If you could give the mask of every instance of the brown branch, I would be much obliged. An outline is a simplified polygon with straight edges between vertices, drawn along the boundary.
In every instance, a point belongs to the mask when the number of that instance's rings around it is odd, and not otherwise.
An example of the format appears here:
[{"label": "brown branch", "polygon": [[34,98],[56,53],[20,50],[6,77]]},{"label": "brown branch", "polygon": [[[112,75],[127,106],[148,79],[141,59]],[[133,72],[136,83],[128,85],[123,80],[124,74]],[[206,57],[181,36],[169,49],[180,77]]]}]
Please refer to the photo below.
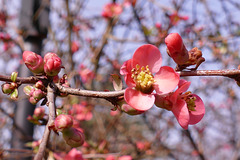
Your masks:
[{"label": "brown branch", "polygon": [[231,78],[238,78],[236,77],[240,76],[240,70],[236,69],[232,69],[234,70],[205,70],[189,71],[180,71],[176,73],[179,73],[181,77],[190,76],[223,76]]},{"label": "brown branch", "polygon": [[49,109],[49,119],[44,132],[43,138],[42,138],[38,152],[34,158],[34,160],[42,160],[44,156],[47,144],[49,139],[50,133],[51,132],[50,128],[53,124],[56,116],[55,97],[54,90],[50,85],[49,83],[47,90],[47,94],[48,102],[47,102]]},{"label": "brown branch", "polygon": [[110,92],[96,91],[85,90],[70,88],[64,87],[59,84],[56,84],[57,87],[60,92],[67,93],[73,95],[83,96],[87,97],[100,98],[112,98],[122,96],[124,95],[125,90],[117,91],[108,91]]}]

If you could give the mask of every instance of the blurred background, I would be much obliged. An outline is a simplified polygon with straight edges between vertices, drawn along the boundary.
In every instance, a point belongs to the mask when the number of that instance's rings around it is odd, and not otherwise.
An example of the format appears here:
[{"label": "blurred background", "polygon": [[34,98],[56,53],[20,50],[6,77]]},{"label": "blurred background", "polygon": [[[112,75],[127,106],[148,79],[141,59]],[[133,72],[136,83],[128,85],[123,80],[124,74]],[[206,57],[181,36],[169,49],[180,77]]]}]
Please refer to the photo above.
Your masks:
[{"label": "blurred background", "polygon": [[[22,62],[22,51],[31,50],[43,56],[48,52],[57,53],[61,58],[65,68],[60,74],[67,74],[71,87],[92,90],[113,90],[111,74],[119,74],[119,70],[123,62],[131,58],[135,50],[140,46],[147,43],[155,45],[160,49],[163,59],[163,64],[175,68],[176,64],[167,54],[164,39],[169,33],[177,32],[181,35],[188,51],[196,46],[201,50],[206,61],[200,66],[198,70],[236,69],[240,63],[239,53],[240,47],[240,2],[235,0],[112,0],[30,0],[0,0],[0,75],[9,75],[14,71],[18,71],[20,76],[30,76]],[[203,99],[207,111],[201,122],[184,131],[180,126],[171,112],[155,107],[141,115],[133,116],[110,110],[114,108],[112,104],[105,100],[73,96],[68,96],[64,98],[57,98],[56,105],[65,112],[74,115],[76,124],[83,129],[86,139],[84,146],[76,148],[82,152],[84,158],[93,159],[105,159],[110,155],[129,155],[135,160],[187,159],[195,160],[214,159],[223,160],[227,159],[236,160],[240,159],[240,106],[239,88],[234,80],[222,77],[183,77],[192,82],[189,90],[198,95]],[[27,116],[32,116],[35,107],[29,104],[25,95],[20,93],[18,102],[11,101],[8,97],[0,93],[0,159],[31,159],[37,149],[38,143],[42,136],[44,129],[44,125],[34,125],[27,120]],[[52,133],[48,148],[46,159],[59,159],[71,149],[62,139],[62,137]],[[115,14],[106,14],[105,6],[110,3],[117,3],[121,10]],[[45,109],[47,114],[49,109],[42,105]]]}]

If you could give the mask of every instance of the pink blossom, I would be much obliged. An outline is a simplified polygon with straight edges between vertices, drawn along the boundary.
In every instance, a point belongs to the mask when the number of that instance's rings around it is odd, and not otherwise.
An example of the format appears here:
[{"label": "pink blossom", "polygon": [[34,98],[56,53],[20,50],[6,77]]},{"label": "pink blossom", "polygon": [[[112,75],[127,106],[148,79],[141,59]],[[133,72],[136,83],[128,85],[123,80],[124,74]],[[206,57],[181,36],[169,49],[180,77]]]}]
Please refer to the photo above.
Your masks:
[{"label": "pink blossom", "polygon": [[157,47],[149,44],[145,44],[147,45],[143,45],[136,50],[133,56],[133,58],[125,62],[122,66],[120,72],[124,77],[125,81],[128,86],[124,94],[124,98],[128,105],[135,109],[139,111],[145,111],[149,109],[153,106],[155,99],[154,93],[161,94],[165,94],[175,89],[179,81],[179,75],[172,68],[167,66],[161,67],[162,59],[161,54]]},{"label": "pink blossom", "polygon": [[113,17],[118,16],[122,13],[122,9],[121,5],[120,5],[116,3],[108,3],[110,4],[106,4],[103,9],[102,14],[103,17],[108,18],[115,18]]},{"label": "pink blossom", "polygon": [[190,18],[187,16],[181,16],[176,12],[174,12],[174,13],[170,15],[170,21],[172,25],[177,25],[181,19],[182,20],[186,21]]},{"label": "pink blossom", "polygon": [[73,54],[74,53],[78,51],[80,46],[78,42],[74,41],[73,41],[71,46],[71,50]]},{"label": "pink blossom", "polygon": [[71,110],[70,111],[70,115],[71,113],[74,117],[75,118],[80,121],[85,120],[91,120],[92,118],[92,114],[91,109],[92,111],[91,105],[89,105],[87,106],[86,104],[82,103],[80,104],[75,104],[73,105]]},{"label": "pink blossom", "polygon": [[74,148],[72,150],[68,152],[68,153],[64,158],[64,160],[84,160],[82,156],[82,153],[78,150]]},{"label": "pink blossom", "polygon": [[33,52],[29,51],[24,51],[23,54],[23,60],[25,64],[31,72],[36,73],[36,74],[43,73],[44,65],[44,64],[43,60],[41,56]]},{"label": "pink blossom", "polygon": [[44,72],[49,76],[56,76],[60,71],[62,67],[62,63],[61,59],[56,55],[58,54],[52,53],[47,53],[44,57]]},{"label": "pink blossom", "polygon": [[167,52],[170,57],[174,59],[173,60],[178,64],[181,65],[187,62],[189,59],[188,51],[185,46],[180,35],[177,33],[171,33],[165,38],[165,42],[167,46]]},{"label": "pink blossom", "polygon": [[128,155],[126,155],[119,157],[118,160],[132,160],[132,157]]},{"label": "pink blossom", "polygon": [[192,94],[190,91],[186,92],[189,87],[191,82],[186,81],[184,80],[180,80],[179,83],[178,88],[176,91],[164,96],[159,95],[155,95],[156,97],[155,105],[161,108],[163,108],[172,111],[178,122],[182,128],[187,129],[188,125],[192,125],[198,123],[203,117],[205,113],[205,108],[203,102],[200,97],[195,94]]},{"label": "pink blossom", "polygon": [[79,74],[83,83],[87,83],[91,81],[95,76],[94,72],[89,69],[85,66],[84,65],[80,65],[79,70]]}]

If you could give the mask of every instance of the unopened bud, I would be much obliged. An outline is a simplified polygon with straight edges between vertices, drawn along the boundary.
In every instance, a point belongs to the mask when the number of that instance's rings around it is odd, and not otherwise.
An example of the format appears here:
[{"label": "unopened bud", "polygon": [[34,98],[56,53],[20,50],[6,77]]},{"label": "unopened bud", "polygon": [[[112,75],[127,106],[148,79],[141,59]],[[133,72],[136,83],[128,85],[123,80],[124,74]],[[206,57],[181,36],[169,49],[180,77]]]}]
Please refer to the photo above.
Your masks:
[{"label": "unopened bud", "polygon": [[17,100],[18,96],[18,91],[16,87],[13,92],[10,94],[10,98],[13,100]]},{"label": "unopened bud", "polygon": [[62,114],[58,116],[57,116],[54,123],[55,123],[55,127],[58,131],[62,131],[64,129],[69,128],[73,126],[73,119],[71,115],[68,115]]},{"label": "unopened bud", "polygon": [[72,147],[78,147],[82,145],[83,145],[85,137],[84,139],[84,135],[80,129],[76,128],[72,128],[74,127],[65,129],[62,131],[64,140],[66,141],[66,143]]},{"label": "unopened bud", "polygon": [[173,33],[169,34],[165,39],[165,42],[167,46],[167,52],[170,57],[174,59],[173,60],[178,64],[181,65],[185,64],[188,60],[189,58],[188,51],[185,46],[180,35],[177,33]]},{"label": "unopened bud", "polygon": [[34,91],[32,96],[34,96],[32,97],[38,101],[40,100],[45,96],[42,90],[38,89]]},{"label": "unopened bud", "polygon": [[38,74],[39,73],[43,73],[44,65],[43,60],[41,56],[33,52],[29,51],[24,51],[23,54],[23,60],[25,64],[28,68],[28,69],[34,73]]},{"label": "unopened bud", "polygon": [[44,86],[42,81],[37,81],[35,85],[36,88],[40,89],[44,89],[46,87]]},{"label": "unopened bud", "polygon": [[33,114],[34,118],[38,119],[42,119],[44,117],[45,113],[45,109],[41,107],[39,107],[35,109],[34,112],[34,116]]},{"label": "unopened bud", "polygon": [[52,53],[47,53],[44,57],[44,69],[45,73],[49,76],[56,76],[60,71],[62,67],[62,63],[61,59],[56,55],[58,54]]},{"label": "unopened bud", "polygon": [[35,99],[33,99],[35,98],[31,96],[30,98],[29,96],[29,102],[34,105],[36,105],[38,101]]},{"label": "unopened bud", "polygon": [[10,84],[9,83],[6,83],[2,84],[1,88],[2,86],[2,92],[5,94],[9,94],[13,92],[13,90]]}]

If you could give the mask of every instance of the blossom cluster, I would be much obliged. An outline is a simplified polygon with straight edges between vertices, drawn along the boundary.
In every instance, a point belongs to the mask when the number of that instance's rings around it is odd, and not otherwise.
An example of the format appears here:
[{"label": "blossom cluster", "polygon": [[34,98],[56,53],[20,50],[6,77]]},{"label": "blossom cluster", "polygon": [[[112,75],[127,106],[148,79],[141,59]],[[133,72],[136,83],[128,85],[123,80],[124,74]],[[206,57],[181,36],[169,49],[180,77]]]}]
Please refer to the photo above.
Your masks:
[{"label": "blossom cluster", "polygon": [[[204,115],[205,111],[204,105],[200,97],[186,90],[189,88],[191,82],[181,79],[178,73],[172,68],[168,66],[162,66],[162,57],[160,52],[158,48],[153,45],[147,44],[138,48],[133,55],[132,59],[125,62],[121,67],[120,74],[124,76],[124,79],[128,87],[125,92],[124,97],[125,102],[121,102],[121,108],[124,112],[128,112],[136,114],[140,114],[150,109],[155,104],[156,106],[173,112],[178,122],[182,128],[187,129],[189,125],[198,123],[202,119]],[[171,35],[165,39],[168,49],[168,53],[173,59],[177,64],[184,64],[188,61],[189,57],[188,52],[185,47],[180,36],[176,33]],[[178,86],[178,89],[175,88]]]}]

